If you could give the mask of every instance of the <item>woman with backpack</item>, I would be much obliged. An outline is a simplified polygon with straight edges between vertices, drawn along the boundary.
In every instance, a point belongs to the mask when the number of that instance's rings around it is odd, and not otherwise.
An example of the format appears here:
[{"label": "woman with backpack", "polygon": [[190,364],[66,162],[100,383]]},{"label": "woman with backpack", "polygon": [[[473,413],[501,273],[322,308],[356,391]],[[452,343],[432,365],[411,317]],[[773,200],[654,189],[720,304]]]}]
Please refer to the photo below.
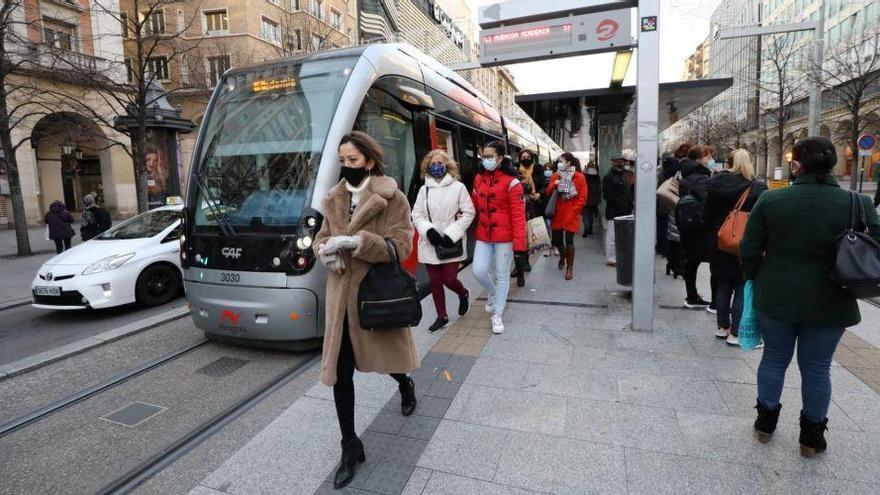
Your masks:
[{"label": "woman with backpack", "polygon": [[705,222],[703,210],[707,197],[706,184],[712,176],[707,164],[713,161],[711,147],[696,145],[689,149],[687,158],[680,163],[679,201],[676,207],[676,225],[681,238],[681,247],[684,260],[686,293],[685,308],[708,308],[711,304],[702,299],[696,287],[697,272],[700,264],[709,261],[716,242],[714,233]]},{"label": "woman with backpack", "polygon": [[[505,145],[500,141],[494,141],[484,147],[482,153],[482,166],[474,181],[472,197],[477,216],[476,239],[472,271],[475,278],[488,292],[485,310],[492,314],[491,327],[493,334],[503,334],[503,315],[510,284],[510,266],[516,252],[527,252],[526,219],[522,185],[518,178],[518,171],[509,158],[504,155]],[[521,262],[524,257],[517,257],[517,262]]]},{"label": "woman with backpack", "polygon": [[[740,250],[744,276],[754,284],[754,307],[765,346],[757,374],[757,417],[754,426],[759,442],[769,442],[778,421],[786,371],[796,350],[801,380],[802,406],[800,416],[800,452],[806,458],[825,451],[827,446],[824,436],[831,397],[830,369],[834,353],[846,328],[857,325],[861,318],[857,300],[829,276],[834,265],[837,240],[850,226],[854,199],[850,191],[841,189],[830,172],[837,162],[836,150],[829,138],[809,137],[796,142],[792,151],[793,184],[789,187],[764,193],[751,212]],[[880,241],[880,223],[868,197],[858,195],[865,217],[865,229],[874,240]]]},{"label": "woman with backpack", "polygon": [[458,279],[459,263],[467,258],[467,243],[466,232],[475,217],[474,207],[466,187],[459,180],[459,167],[443,150],[433,150],[426,155],[421,164],[421,173],[425,183],[419,191],[412,212],[413,223],[420,235],[418,245],[418,260],[427,267],[432,295],[438,318],[428,329],[430,333],[448,327],[449,320],[446,308],[445,287],[457,294],[459,299],[458,314],[463,316],[469,309],[469,293]]},{"label": "woman with backpack", "polygon": [[[717,239],[719,231],[732,210],[738,206],[741,211],[750,212],[760,195],[768,189],[765,184],[754,179],[754,169],[748,150],[738,149],[732,153],[728,166],[706,182],[707,197],[705,207],[705,215],[708,224]],[[726,340],[728,345],[739,345],[738,336],[738,328],[743,309],[743,285],[742,270],[738,257],[734,254],[720,250],[717,241],[710,257],[710,271],[717,284],[713,300],[716,304],[717,338]]]},{"label": "woman with backpack", "polygon": [[566,152],[561,155],[557,167],[557,171],[551,178],[546,193],[551,194],[555,191],[557,195],[556,208],[551,223],[553,245],[565,254],[560,257],[559,270],[566,269],[564,276],[565,280],[573,280],[573,267],[575,252],[574,237],[581,224],[581,211],[587,200],[587,184],[585,176],[581,173],[579,160],[570,153]]}]

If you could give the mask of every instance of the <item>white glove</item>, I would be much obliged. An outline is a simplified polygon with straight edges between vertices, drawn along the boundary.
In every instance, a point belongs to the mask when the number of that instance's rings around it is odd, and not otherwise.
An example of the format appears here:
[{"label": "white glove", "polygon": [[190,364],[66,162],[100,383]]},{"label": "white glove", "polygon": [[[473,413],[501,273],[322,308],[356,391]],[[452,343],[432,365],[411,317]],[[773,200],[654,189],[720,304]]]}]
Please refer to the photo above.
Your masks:
[{"label": "white glove", "polygon": [[324,253],[322,249],[319,249],[319,259],[322,264],[330,271],[340,274],[344,271],[345,266],[343,261],[338,253],[328,254]]},{"label": "white glove", "polygon": [[360,236],[332,236],[324,243],[321,249],[324,254],[334,254],[341,250],[356,250],[362,245],[362,240]]}]

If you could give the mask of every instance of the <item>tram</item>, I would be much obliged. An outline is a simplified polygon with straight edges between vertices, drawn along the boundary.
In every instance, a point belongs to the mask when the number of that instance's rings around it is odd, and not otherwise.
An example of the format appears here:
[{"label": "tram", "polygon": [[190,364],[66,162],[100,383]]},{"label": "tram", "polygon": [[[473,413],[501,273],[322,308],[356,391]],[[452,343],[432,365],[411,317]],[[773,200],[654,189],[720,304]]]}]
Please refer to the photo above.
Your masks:
[{"label": "tram", "polygon": [[[194,148],[181,241],[181,265],[194,323],[211,339],[247,345],[299,350],[318,346],[323,335],[325,270],[316,260],[311,244],[322,223],[322,199],[339,180],[337,148],[341,137],[353,129],[365,131],[381,143],[387,158],[387,175],[395,179],[412,204],[422,183],[418,169],[421,159],[430,149],[443,148],[460,164],[462,180],[470,189],[479,163],[481,147],[490,140],[505,139],[511,156],[526,148],[537,151],[544,162],[562,152],[554,143],[544,143],[505,118],[464,78],[407,44],[373,44],[227,70],[213,92]],[[427,289],[427,274],[417,266],[416,249],[404,264]]]}]

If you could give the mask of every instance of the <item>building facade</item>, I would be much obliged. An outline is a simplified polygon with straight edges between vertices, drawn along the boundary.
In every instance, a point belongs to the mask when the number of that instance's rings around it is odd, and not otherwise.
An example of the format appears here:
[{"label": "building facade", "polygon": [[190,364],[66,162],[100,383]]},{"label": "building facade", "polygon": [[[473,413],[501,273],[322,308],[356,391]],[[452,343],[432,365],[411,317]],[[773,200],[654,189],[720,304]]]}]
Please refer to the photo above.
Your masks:
[{"label": "building facade", "polygon": [[706,78],[709,74],[709,67],[711,47],[710,41],[708,38],[697,46],[694,52],[686,59],[682,75],[682,80],[693,80]]},{"label": "building facade", "polygon": [[[112,98],[95,90],[95,83],[102,83],[105,87],[124,82],[123,50],[119,23],[112,20],[119,7],[113,0],[10,0],[14,7],[12,20],[6,27],[4,62],[16,67],[5,83],[7,106],[11,112],[11,136],[18,167],[26,220],[30,224],[40,223],[53,200],[61,201],[73,212],[81,211],[83,197],[92,191],[115,215],[128,216],[137,210],[132,162],[122,145],[126,137],[112,128],[112,116],[122,111]],[[0,171],[0,229],[12,225],[11,200],[5,159],[9,150],[4,150]]]}]

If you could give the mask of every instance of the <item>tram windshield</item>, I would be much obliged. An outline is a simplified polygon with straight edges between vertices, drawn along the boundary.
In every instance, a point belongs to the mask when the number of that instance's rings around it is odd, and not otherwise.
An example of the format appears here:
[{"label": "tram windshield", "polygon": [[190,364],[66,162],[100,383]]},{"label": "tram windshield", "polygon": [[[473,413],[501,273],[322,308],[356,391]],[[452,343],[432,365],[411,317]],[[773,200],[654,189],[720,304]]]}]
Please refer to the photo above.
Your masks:
[{"label": "tram windshield", "polygon": [[195,226],[218,226],[218,220],[238,232],[282,228],[298,224],[303,211],[309,203],[330,123],[356,58],[338,58],[277,65],[229,75],[222,81],[214,104],[204,123],[205,129],[198,164],[193,174],[197,188]]}]

